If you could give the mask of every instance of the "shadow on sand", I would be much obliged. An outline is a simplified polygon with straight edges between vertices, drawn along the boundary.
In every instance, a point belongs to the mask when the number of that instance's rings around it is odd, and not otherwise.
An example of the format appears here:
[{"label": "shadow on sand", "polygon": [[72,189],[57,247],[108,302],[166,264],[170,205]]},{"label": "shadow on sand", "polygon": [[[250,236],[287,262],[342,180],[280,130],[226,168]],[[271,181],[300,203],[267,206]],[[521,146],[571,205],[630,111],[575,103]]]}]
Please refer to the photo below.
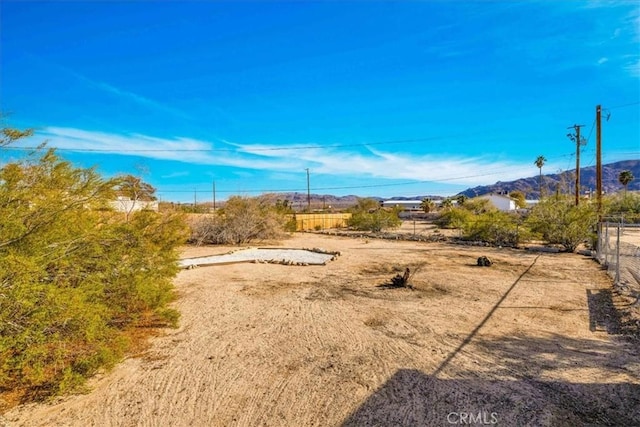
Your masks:
[{"label": "shadow on sand", "polygon": [[580,384],[564,382],[544,381],[532,379],[508,381],[473,379],[440,379],[413,369],[403,369],[397,371],[385,384],[376,391],[353,413],[344,421],[343,426],[445,426],[460,424],[519,426],[528,425],[575,426],[626,426],[637,425],[640,418],[640,387],[636,384]]},{"label": "shadow on sand", "polygon": [[[475,421],[484,416],[479,422],[466,424],[486,425],[617,426],[640,425],[640,383],[636,375],[634,382],[589,382],[588,372],[592,370],[633,373],[638,371],[638,362],[631,353],[622,351],[619,343],[577,339],[556,335],[548,338],[512,337],[495,340],[479,340],[470,351],[459,356],[483,361],[489,354],[496,365],[484,366],[480,363],[478,371],[471,372],[457,369],[454,363],[450,364],[445,375],[429,375],[414,369],[399,369],[355,411],[344,421],[343,426],[406,426],[425,425],[432,426],[460,424],[459,414],[472,414]],[[548,380],[556,371],[567,372],[572,370],[583,373],[574,382]]]},{"label": "shadow on sand", "polygon": [[[414,369],[399,369],[344,420],[342,426],[407,426],[494,425],[517,426],[527,425],[570,426],[640,426],[640,366],[637,355],[637,342],[616,339],[610,342],[553,335],[544,338],[521,336],[492,339],[475,338],[479,331],[512,290],[534,265],[535,260],[510,287],[485,317],[433,372],[428,374]],[[618,334],[620,330],[620,314],[612,299],[611,290],[587,290],[590,330]],[[477,370],[460,369],[456,362],[458,358],[470,359],[479,364]],[[553,380],[557,372],[575,373],[575,381]],[[598,379],[590,377],[590,372],[598,372]]]}]

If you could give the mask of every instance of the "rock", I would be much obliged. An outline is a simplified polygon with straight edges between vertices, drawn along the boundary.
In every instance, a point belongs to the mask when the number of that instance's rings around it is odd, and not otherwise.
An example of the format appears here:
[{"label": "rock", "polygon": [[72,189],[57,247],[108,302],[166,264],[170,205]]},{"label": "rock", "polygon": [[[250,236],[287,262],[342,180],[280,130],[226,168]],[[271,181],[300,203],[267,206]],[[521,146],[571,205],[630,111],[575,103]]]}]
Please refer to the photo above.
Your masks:
[{"label": "rock", "polygon": [[477,259],[477,265],[480,266],[486,267],[490,267],[493,263],[489,258],[485,256],[482,256]]}]

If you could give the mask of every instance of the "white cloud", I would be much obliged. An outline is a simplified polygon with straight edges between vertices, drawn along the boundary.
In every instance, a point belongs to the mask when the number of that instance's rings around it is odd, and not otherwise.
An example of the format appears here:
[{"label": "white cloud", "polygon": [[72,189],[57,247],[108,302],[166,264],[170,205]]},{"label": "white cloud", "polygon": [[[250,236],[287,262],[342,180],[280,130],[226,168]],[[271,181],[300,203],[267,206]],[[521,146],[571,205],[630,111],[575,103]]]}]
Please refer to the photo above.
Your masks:
[{"label": "white cloud", "polygon": [[[342,151],[337,147],[314,148],[310,144],[307,148],[295,149],[289,147],[258,144],[237,144],[214,148],[214,143],[187,138],[161,138],[138,134],[121,135],[70,128],[50,127],[37,134],[35,138],[47,137],[50,147],[81,152],[94,149],[98,153],[129,155],[192,164],[235,167],[245,169],[230,172],[237,176],[248,178],[255,176],[246,170],[269,172],[271,179],[292,179],[292,173],[309,167],[314,175],[325,174],[338,178],[383,179],[450,184],[473,186],[537,175],[537,171],[531,162],[498,161],[490,156],[476,157],[421,155],[388,152],[369,148],[369,153],[358,153]],[[567,163],[550,163],[545,166],[545,174],[567,167]],[[161,176],[171,178],[188,175],[188,171],[181,171]]]},{"label": "white cloud", "polygon": [[[361,153],[342,151],[339,147],[295,146],[276,146],[260,144],[236,144],[225,141],[214,143],[185,137],[161,138],[138,134],[121,135],[70,128],[50,127],[36,135],[49,140],[49,146],[71,151],[86,151],[107,152],[113,154],[142,156],[147,158],[192,164],[225,166],[276,173],[285,173],[308,167],[315,173],[347,177],[390,179],[436,182],[465,185],[475,185],[493,182],[497,179],[506,180],[518,178],[528,174],[524,171],[530,170],[533,176],[535,172],[533,165],[513,162],[497,161],[490,157],[447,157],[424,154],[416,155],[389,152],[371,148]],[[177,171],[172,178],[185,173]]]},{"label": "white cloud", "polygon": [[151,159],[175,161],[185,163],[208,165],[219,165],[253,169],[265,169],[286,170],[291,167],[291,159],[284,161],[265,157],[251,156],[249,152],[244,153],[222,141],[221,148],[211,142],[182,137],[162,138],[139,134],[116,134],[72,128],[54,127],[48,127],[36,134],[36,138],[46,138],[49,146],[69,151],[105,153],[145,157]]},{"label": "white cloud", "polygon": [[597,61],[598,65],[601,65],[609,61],[608,58],[604,57],[601,58]]}]

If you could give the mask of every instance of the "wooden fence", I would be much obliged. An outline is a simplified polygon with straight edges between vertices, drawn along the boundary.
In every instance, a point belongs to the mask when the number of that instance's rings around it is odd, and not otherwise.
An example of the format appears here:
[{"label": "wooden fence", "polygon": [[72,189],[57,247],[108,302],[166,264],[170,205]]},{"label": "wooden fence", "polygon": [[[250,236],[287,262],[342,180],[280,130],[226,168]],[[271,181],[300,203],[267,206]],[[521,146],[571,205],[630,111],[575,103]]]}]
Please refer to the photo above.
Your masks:
[{"label": "wooden fence", "polygon": [[334,228],[344,228],[348,219],[351,218],[351,213],[297,213],[292,215],[296,222],[296,231],[315,230]]}]

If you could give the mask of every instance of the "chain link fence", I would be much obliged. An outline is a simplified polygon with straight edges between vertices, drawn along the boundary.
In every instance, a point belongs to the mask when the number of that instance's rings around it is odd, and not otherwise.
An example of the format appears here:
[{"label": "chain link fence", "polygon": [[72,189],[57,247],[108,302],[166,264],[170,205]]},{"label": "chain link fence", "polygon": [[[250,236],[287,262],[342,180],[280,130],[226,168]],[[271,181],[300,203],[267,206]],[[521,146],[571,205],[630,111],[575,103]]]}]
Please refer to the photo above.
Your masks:
[{"label": "chain link fence", "polygon": [[603,222],[598,225],[598,235],[596,253],[597,260],[606,267],[609,275],[613,278],[616,285],[636,293],[640,291],[640,224],[626,224],[621,221],[615,222]]}]

